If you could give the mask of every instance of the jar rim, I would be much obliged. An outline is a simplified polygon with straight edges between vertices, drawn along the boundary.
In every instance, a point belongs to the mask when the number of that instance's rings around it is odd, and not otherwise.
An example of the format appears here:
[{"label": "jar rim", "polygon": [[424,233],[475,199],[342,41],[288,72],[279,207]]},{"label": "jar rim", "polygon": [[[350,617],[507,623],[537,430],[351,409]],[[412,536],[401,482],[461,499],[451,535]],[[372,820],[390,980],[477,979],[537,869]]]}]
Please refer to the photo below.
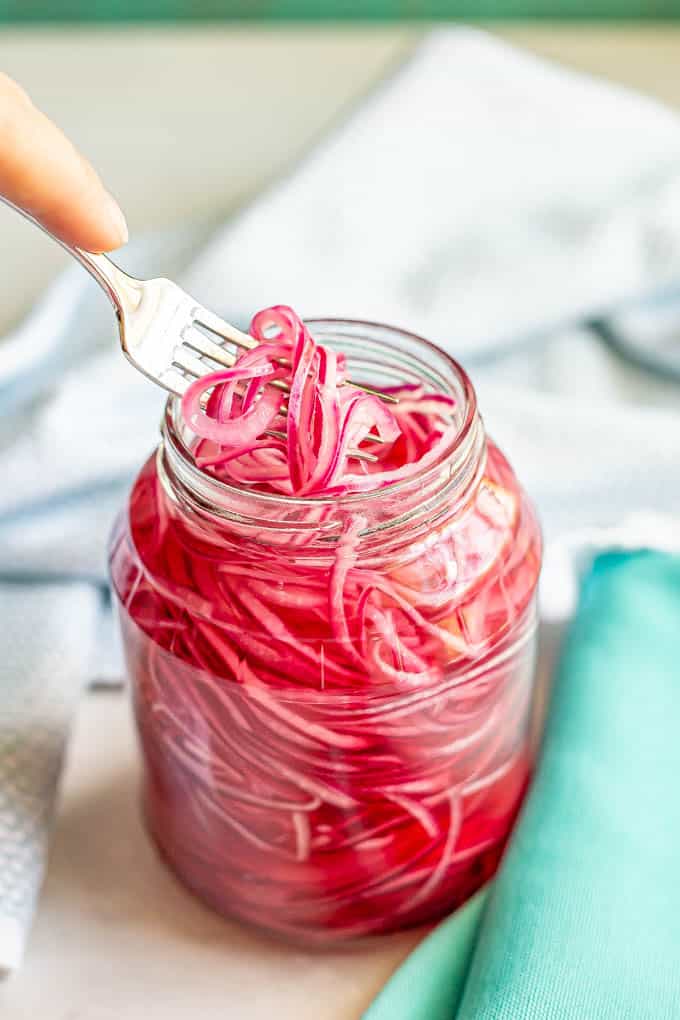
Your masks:
[{"label": "jar rim", "polygon": [[166,403],[161,429],[164,441],[168,441],[173,455],[172,466],[180,474],[180,480],[194,492],[215,503],[214,497],[246,494],[266,506],[307,507],[335,506],[348,509],[397,494],[432,477],[458,454],[463,453],[462,462],[466,462],[470,452],[467,448],[474,439],[475,426],[480,426],[475,389],[465,369],[450,355],[436,344],[411,331],[374,321],[342,317],[314,317],[303,320],[314,336],[314,328],[331,329],[345,327],[357,330],[380,331],[416,344],[438,358],[459,384],[463,400],[462,418],[454,436],[443,447],[434,461],[416,470],[409,477],[372,489],[333,496],[300,496],[254,491],[247,486],[225,482],[210,475],[197,466],[181,433],[181,400],[171,393]]}]

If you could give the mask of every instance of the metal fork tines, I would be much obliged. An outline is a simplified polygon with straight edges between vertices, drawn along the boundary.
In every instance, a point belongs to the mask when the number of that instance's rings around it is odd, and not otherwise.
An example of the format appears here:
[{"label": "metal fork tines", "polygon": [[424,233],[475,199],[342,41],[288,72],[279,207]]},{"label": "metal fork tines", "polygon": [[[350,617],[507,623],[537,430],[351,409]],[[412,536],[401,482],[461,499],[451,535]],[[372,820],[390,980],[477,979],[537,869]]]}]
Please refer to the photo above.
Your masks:
[{"label": "metal fork tines", "polygon": [[[258,342],[253,338],[222,322],[218,317],[204,309],[197,307],[194,311],[194,318],[191,325],[184,328],[181,335],[182,343],[175,348],[171,367],[181,374],[187,386],[192,382],[220,368],[232,368],[236,362],[238,355],[232,352],[223,344],[218,343],[208,337],[196,326],[201,326],[222,338],[230,344],[249,349],[256,347]],[[358,449],[347,451],[350,457],[372,463],[378,463],[378,457],[367,451]],[[276,387],[287,393],[290,387],[284,380],[273,380],[269,385]],[[265,434],[280,439],[286,439],[285,432],[275,429],[268,429]],[[369,434],[366,438],[369,442],[380,443],[384,442],[379,435]],[[288,413],[285,404],[282,409],[282,414]],[[224,332],[218,332],[218,325],[224,328]],[[238,334],[238,338],[234,338],[234,334]]]},{"label": "metal fork tines", "polygon": [[[244,333],[215,314],[200,306],[193,309],[192,324],[182,331],[183,345],[200,356],[204,356],[224,367],[233,367],[237,358],[225,348],[224,342],[239,348],[251,350],[258,346],[258,342],[249,334]],[[347,385],[380,399],[387,403],[398,404],[398,399],[390,394],[386,394],[364,384],[348,381]],[[290,390],[288,384],[278,379],[269,384],[286,391]],[[219,343],[212,340],[207,336],[205,331],[220,338],[223,342]],[[379,436],[370,435],[371,441],[382,442]],[[289,365],[287,361],[281,361],[281,365]],[[178,367],[182,367],[181,361],[176,363]]]}]

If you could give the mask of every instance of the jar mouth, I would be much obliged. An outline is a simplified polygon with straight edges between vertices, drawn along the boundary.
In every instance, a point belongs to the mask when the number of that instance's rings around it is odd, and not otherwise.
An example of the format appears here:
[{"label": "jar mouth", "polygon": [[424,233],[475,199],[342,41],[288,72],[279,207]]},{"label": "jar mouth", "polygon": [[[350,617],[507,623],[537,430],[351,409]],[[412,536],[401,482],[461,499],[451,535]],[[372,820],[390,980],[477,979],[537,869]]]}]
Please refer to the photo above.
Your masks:
[{"label": "jar mouth", "polygon": [[264,507],[298,508],[333,506],[339,508],[366,507],[371,503],[426,484],[445,469],[447,483],[466,466],[483,436],[474,387],[468,375],[458,362],[435,344],[416,334],[394,327],[369,321],[341,318],[308,318],[305,322],[313,337],[320,342],[342,350],[346,355],[350,377],[378,386],[417,382],[431,386],[433,391],[452,396],[455,401],[455,432],[452,438],[442,445],[437,457],[404,479],[361,492],[351,492],[338,496],[299,496],[255,491],[249,487],[221,481],[203,471],[194,461],[190,444],[194,435],[182,421],[180,399],[172,394],[166,403],[162,432],[170,468],[180,482],[198,496],[214,505],[229,505],[232,498],[246,495]]}]

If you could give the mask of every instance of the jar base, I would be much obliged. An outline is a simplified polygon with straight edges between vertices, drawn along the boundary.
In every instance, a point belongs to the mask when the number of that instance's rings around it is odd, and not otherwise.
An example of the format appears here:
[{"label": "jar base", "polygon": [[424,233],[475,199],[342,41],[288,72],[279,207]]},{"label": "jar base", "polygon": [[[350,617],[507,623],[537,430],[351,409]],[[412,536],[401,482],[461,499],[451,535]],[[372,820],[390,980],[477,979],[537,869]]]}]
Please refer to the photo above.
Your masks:
[{"label": "jar base", "polygon": [[214,888],[207,888],[195,881],[183,866],[168,844],[167,839],[160,836],[155,825],[149,795],[143,790],[140,798],[142,819],[149,839],[163,865],[180,885],[212,912],[227,921],[232,921],[273,942],[297,947],[312,952],[337,951],[374,948],[409,931],[420,929],[427,930],[461,907],[492,879],[499,866],[508,838],[489,848],[470,862],[468,881],[457,888],[456,893],[429,906],[413,919],[394,924],[384,921],[364,922],[365,930],[359,934],[329,927],[303,928],[273,921],[265,923],[249,915],[232,902],[227,903]]}]

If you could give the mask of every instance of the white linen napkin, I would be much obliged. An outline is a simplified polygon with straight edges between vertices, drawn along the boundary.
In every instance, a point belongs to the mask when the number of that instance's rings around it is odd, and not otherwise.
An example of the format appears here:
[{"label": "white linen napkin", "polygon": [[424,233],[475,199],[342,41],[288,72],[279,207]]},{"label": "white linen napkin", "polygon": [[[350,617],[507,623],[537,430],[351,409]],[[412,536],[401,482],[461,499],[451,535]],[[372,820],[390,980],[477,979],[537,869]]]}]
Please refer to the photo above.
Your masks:
[{"label": "white linen napkin", "polygon": [[[680,125],[675,115],[627,91],[554,68],[476,32],[442,29],[426,39],[396,76],[385,83],[296,170],[204,243],[206,230],[162,236],[123,253],[124,267],[141,275],[175,275],[201,300],[244,324],[254,309],[277,301],[295,304],[300,312],[382,319],[430,336],[471,367],[489,429],[506,449],[538,504],[549,539],[575,528],[613,524],[626,511],[680,507],[680,418],[676,391],[623,364],[587,330],[569,324],[680,279]],[[44,868],[46,841],[69,718],[85,681],[121,675],[110,634],[105,565],[105,538],[133,474],[155,441],[163,396],[127,365],[115,349],[115,326],[107,302],[76,266],[57,282],[26,323],[0,346],[0,477],[0,692],[0,969],[18,966]]]}]

